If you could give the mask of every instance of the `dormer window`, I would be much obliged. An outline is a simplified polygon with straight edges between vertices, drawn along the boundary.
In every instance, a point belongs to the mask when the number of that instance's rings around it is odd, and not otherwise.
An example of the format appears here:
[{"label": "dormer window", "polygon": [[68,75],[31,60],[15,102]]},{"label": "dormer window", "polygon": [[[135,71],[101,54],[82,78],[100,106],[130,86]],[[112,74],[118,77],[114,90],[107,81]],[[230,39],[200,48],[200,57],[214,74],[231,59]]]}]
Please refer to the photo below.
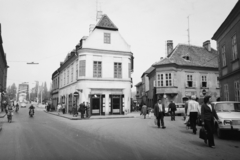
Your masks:
[{"label": "dormer window", "polygon": [[182,59],[189,61],[190,59],[190,57],[186,55],[181,57],[184,58]]},{"label": "dormer window", "polygon": [[111,34],[109,33],[104,33],[104,43],[109,44],[111,43]]}]

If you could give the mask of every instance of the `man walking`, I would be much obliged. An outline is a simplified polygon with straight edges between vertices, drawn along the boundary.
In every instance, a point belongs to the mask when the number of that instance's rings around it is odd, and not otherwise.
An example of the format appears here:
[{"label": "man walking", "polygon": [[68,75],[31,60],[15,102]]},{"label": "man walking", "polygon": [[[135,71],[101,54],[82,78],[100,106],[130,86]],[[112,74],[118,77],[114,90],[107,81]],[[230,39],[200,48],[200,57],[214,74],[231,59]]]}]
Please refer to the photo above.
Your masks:
[{"label": "man walking", "polygon": [[86,102],[86,118],[90,118],[90,106],[89,102]]},{"label": "man walking", "polygon": [[159,98],[158,103],[155,104],[154,109],[154,115],[156,116],[158,128],[160,128],[160,122],[161,120],[161,125],[163,129],[167,127],[164,126],[164,120],[165,108],[160,99]]},{"label": "man walking", "polygon": [[171,116],[171,121],[175,121],[175,116],[176,106],[174,102],[174,101],[171,100],[169,106],[169,108]]},{"label": "man walking", "polygon": [[190,117],[190,125],[193,130],[193,132],[195,135],[197,130],[196,126],[196,122],[198,115],[199,113],[200,115],[200,108],[199,103],[194,100],[196,100],[196,96],[194,95],[192,95],[191,98],[191,100],[189,100],[188,105],[187,115],[191,116]]}]

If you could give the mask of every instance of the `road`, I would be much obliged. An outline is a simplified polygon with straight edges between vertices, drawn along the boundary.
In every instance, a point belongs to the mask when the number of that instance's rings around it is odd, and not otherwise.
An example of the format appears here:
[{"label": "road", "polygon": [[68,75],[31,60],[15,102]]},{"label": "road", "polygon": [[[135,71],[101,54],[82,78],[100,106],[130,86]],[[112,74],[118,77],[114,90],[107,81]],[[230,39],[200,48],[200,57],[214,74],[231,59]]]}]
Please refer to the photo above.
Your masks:
[{"label": "road", "polygon": [[197,135],[193,135],[191,131],[186,129],[183,123],[182,117],[176,117],[176,121],[169,121],[170,117],[165,117],[166,129],[158,129],[154,124],[152,119],[135,118],[117,119],[74,120],[70,120],[52,115],[44,112],[40,109],[36,109],[34,117],[30,118],[28,115],[28,109],[20,108],[20,111],[14,115],[12,123],[7,123],[7,119],[0,119],[3,124],[3,129],[0,133],[0,159],[7,160],[24,160],[47,159],[68,160],[81,159],[85,160],[89,159],[104,160],[127,159],[132,160],[136,159],[141,160],[160,160],[169,159],[173,160],[212,159],[224,159],[228,160],[235,159],[240,159],[240,136],[235,135],[225,139],[221,140],[215,137],[216,149],[208,148]]}]

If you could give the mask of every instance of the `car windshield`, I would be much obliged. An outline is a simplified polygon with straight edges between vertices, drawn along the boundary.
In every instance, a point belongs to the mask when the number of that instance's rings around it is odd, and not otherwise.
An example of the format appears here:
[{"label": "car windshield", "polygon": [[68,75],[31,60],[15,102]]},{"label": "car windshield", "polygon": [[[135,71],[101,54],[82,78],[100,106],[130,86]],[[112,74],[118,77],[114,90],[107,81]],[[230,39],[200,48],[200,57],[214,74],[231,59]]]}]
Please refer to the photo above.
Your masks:
[{"label": "car windshield", "polygon": [[216,103],[215,110],[218,112],[240,112],[240,103],[218,103],[217,105]]}]

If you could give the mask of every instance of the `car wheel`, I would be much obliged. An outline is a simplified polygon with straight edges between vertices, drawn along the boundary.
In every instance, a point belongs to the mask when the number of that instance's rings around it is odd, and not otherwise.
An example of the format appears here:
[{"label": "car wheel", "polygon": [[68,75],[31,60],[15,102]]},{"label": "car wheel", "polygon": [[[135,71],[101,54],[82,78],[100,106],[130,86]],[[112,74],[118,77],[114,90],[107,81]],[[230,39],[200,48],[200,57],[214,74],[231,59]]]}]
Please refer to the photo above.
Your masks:
[{"label": "car wheel", "polygon": [[217,125],[216,131],[217,137],[221,139],[222,137],[223,139],[223,132]]}]

